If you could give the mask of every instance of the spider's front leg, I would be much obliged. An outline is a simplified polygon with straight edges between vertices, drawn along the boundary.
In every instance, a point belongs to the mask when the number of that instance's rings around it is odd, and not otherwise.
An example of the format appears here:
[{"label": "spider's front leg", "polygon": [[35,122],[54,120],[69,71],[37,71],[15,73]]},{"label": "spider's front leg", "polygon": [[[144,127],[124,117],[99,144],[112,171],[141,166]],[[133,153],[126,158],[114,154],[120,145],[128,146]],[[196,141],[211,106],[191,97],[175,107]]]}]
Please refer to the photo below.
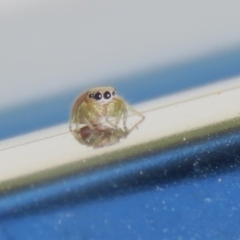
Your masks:
[{"label": "spider's front leg", "polygon": [[[123,126],[125,130],[126,128],[127,110],[125,106],[124,101],[120,98],[119,97],[115,99],[114,100],[111,104],[109,104],[107,115],[106,118],[106,120],[109,124],[110,125],[116,129],[118,128],[120,121],[123,117]],[[108,119],[110,118],[114,118],[114,123]]]}]

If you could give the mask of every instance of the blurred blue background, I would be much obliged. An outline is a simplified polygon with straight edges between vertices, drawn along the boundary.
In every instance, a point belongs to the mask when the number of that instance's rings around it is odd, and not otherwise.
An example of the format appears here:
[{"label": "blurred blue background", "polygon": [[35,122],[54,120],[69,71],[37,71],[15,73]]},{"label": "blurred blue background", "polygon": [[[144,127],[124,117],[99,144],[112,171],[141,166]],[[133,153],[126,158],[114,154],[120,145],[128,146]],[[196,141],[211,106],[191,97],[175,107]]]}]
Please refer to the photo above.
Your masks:
[{"label": "blurred blue background", "polygon": [[[0,96],[0,140],[52,126],[68,121],[71,104],[78,95],[90,87],[107,85],[114,86],[123,97],[131,104],[137,103],[231,78],[240,75],[240,60],[239,3],[219,2],[203,3],[185,2],[173,3],[161,1],[156,3],[135,1],[114,3],[109,0],[105,0],[101,2],[65,0],[55,2],[44,0],[38,3],[27,0],[14,0],[10,2],[0,1],[0,26],[2,34],[0,40],[1,51],[0,62],[1,67],[0,76],[1,81]],[[206,139],[200,139],[194,142],[185,141],[182,145],[159,151],[150,151],[145,156],[119,161],[110,166],[106,165],[50,182],[45,179],[43,184],[37,185],[31,184],[17,191],[1,191],[0,196],[0,240],[9,240],[66,239],[70,240],[151,239],[240,239],[239,219],[240,214],[239,173],[239,153],[240,133],[238,128],[229,132],[211,135]]]},{"label": "blurred blue background", "polygon": [[239,155],[240,131],[235,131],[229,134],[216,134],[207,140],[199,140],[194,142],[186,142],[180,146],[172,148],[159,152],[153,152],[137,159],[127,159],[93,169],[89,168],[82,172],[57,181],[36,187],[30,186],[26,189],[6,196],[2,195],[0,201],[0,238],[5,240],[12,239],[123,239],[238,239],[240,235],[239,225],[240,215],[239,175],[240,159]]}]

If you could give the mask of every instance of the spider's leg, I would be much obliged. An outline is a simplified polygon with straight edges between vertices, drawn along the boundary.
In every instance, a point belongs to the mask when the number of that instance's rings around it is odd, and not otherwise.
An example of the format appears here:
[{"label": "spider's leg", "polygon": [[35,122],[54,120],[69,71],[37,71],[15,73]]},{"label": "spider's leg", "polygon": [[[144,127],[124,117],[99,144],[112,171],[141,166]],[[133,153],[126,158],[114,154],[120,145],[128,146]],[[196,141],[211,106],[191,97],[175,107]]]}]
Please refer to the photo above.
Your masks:
[{"label": "spider's leg", "polygon": [[137,115],[143,119],[146,117],[141,113],[137,111],[129,105],[127,103],[126,105],[127,109],[133,113],[133,114]]},{"label": "spider's leg", "polygon": [[128,133],[129,133],[133,130],[139,126],[137,125],[140,125],[144,120],[144,118],[141,119],[131,127],[128,131]]},{"label": "spider's leg", "polygon": [[127,110],[128,110],[134,114],[140,117],[141,117],[141,119],[131,127],[128,131],[129,133],[134,129],[138,127],[138,125],[139,125],[144,121],[145,117],[143,114],[137,111],[130,106],[131,105],[126,104],[126,106]]},{"label": "spider's leg", "polygon": [[86,118],[84,118],[84,123],[91,129],[95,129],[92,123]]},{"label": "spider's leg", "polygon": [[114,124],[110,121],[108,117],[106,117],[106,121],[111,127],[115,127],[117,125],[115,124]]},{"label": "spider's leg", "polygon": [[123,120],[124,128],[126,124],[125,113],[125,109],[123,109],[120,114],[117,115],[115,123],[115,127],[116,129],[123,115]]}]

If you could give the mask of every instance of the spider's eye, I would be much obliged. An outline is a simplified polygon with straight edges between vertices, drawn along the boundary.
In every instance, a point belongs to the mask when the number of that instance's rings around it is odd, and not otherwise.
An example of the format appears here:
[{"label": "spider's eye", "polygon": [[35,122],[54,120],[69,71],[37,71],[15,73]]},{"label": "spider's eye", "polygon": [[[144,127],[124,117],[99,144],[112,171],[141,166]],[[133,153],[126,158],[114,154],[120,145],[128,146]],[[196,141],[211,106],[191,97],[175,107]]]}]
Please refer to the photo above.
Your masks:
[{"label": "spider's eye", "polygon": [[92,94],[89,94],[89,98],[94,98],[94,94],[90,93]]},{"label": "spider's eye", "polygon": [[115,90],[114,92],[113,90],[112,95],[115,96],[116,94]]},{"label": "spider's eye", "polygon": [[104,98],[107,99],[109,99],[111,96],[110,92],[108,91],[107,90],[104,94]]},{"label": "spider's eye", "polygon": [[100,100],[102,98],[102,94],[100,92],[96,92],[98,93],[95,93],[94,97],[96,100]]}]

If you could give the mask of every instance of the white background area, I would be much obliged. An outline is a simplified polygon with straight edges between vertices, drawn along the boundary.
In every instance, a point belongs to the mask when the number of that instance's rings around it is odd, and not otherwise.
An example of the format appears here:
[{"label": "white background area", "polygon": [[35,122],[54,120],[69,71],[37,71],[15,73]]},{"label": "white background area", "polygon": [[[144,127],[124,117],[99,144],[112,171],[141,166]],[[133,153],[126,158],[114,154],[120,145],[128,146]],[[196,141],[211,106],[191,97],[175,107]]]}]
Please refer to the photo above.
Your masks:
[{"label": "white background area", "polygon": [[94,81],[100,86],[103,79],[109,79],[151,68],[163,66],[173,63],[195,58],[224,49],[228,49],[239,46],[240,40],[239,24],[240,20],[240,1],[234,1],[145,1],[134,0],[130,1],[120,1],[104,0],[100,1],[84,0],[79,1],[71,0],[52,1],[9,0],[0,2],[0,90],[0,110],[35,99],[40,99],[44,97]]}]

